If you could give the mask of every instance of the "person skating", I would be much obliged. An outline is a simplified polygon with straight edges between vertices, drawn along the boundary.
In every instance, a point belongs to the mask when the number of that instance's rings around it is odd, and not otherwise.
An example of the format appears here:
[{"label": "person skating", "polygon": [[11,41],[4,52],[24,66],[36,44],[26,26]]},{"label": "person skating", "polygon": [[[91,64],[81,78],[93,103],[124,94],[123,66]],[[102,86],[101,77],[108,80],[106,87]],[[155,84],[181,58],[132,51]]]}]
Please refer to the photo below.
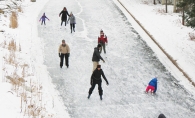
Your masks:
[{"label": "person skating", "polygon": [[70,16],[66,8],[65,6],[62,11],[59,13],[59,18],[62,13],[61,20],[61,27],[64,21],[65,22],[65,26],[66,26],[67,20],[67,15]]},{"label": "person skating", "polygon": [[101,44],[98,44],[97,47],[94,48],[94,50],[92,58],[93,66],[93,70],[92,70],[93,72],[96,68],[98,64],[99,65],[100,58],[103,62],[105,62],[103,58],[101,57],[100,52],[101,48],[102,48]]},{"label": "person skating", "polygon": [[[103,48],[105,55],[106,53],[106,46],[108,42],[107,37],[104,33],[102,29],[100,32],[100,36],[98,38],[98,44],[101,44]],[[101,48],[100,52],[100,54],[102,50]]]},{"label": "person skating", "polygon": [[149,90],[151,90],[151,93],[156,93],[157,87],[157,77],[156,77],[152,79],[149,83],[147,87],[145,92],[148,93]]},{"label": "person skating", "polygon": [[59,47],[59,52],[58,50],[59,53],[60,61],[60,65],[61,69],[63,66],[64,56],[65,58],[65,63],[68,69],[69,65],[69,61],[70,51],[69,45],[65,43],[65,40],[62,40],[62,43]]},{"label": "person skating", "polygon": [[71,34],[73,29],[74,33],[75,31],[75,27],[76,21],[75,17],[71,11],[68,21],[70,20],[70,24]]},{"label": "person skating", "polygon": [[39,21],[41,21],[41,25],[44,23],[45,26],[46,24],[45,22],[47,18],[48,20],[50,19],[46,17],[45,13],[43,13],[43,14]]},{"label": "person skating", "polygon": [[105,80],[107,85],[109,85],[109,84],[106,78],[102,69],[101,70],[101,65],[97,65],[97,67],[93,72],[91,76],[91,82],[90,80],[91,88],[90,87],[89,92],[88,99],[89,99],[94,89],[96,84],[98,84],[98,88],[101,101],[102,100],[102,96],[103,94],[102,85],[101,87],[102,81],[101,76],[103,76],[104,80]]}]

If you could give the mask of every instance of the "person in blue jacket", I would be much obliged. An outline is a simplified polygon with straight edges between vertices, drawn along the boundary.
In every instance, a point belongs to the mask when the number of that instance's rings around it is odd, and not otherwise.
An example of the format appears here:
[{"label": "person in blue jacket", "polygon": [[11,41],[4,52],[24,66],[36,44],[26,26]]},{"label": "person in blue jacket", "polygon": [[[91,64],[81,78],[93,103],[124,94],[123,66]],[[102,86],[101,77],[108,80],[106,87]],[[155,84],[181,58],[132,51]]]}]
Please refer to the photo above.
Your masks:
[{"label": "person in blue jacket", "polygon": [[45,22],[46,19],[50,20],[46,17],[45,12],[40,19],[39,21],[41,21],[42,19],[41,26],[44,22],[44,25],[46,25]]},{"label": "person in blue jacket", "polygon": [[149,83],[146,89],[146,92],[147,94],[150,89],[152,93],[156,93],[157,87],[157,77],[156,77],[152,79]]}]

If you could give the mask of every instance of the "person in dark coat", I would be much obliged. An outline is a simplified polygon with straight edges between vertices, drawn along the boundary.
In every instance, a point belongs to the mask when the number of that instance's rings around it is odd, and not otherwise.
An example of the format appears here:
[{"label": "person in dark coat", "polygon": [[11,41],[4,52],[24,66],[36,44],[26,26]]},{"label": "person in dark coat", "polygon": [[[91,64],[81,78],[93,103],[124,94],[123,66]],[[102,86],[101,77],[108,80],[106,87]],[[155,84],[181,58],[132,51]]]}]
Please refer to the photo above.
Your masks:
[{"label": "person in dark coat", "polygon": [[166,118],[164,114],[161,114],[157,117],[160,118]]},{"label": "person in dark coat", "polygon": [[61,27],[64,21],[65,23],[65,27],[66,25],[67,19],[67,15],[70,16],[66,8],[65,6],[64,9],[60,12],[59,16],[59,18],[62,13],[61,20]]},{"label": "person in dark coat", "polygon": [[100,58],[103,62],[105,62],[103,58],[101,57],[100,52],[101,48],[102,48],[101,44],[98,44],[97,47],[94,48],[93,57],[92,55],[93,68],[93,72],[96,68],[98,64],[99,65]]},{"label": "person in dark coat", "polygon": [[41,23],[42,26],[43,22],[45,26],[46,24],[45,22],[47,18],[48,20],[50,19],[46,17],[45,12],[40,19],[39,21],[43,21]]},{"label": "person in dark coat", "polygon": [[156,77],[152,79],[149,83],[146,89],[146,94],[150,89],[152,93],[156,93],[157,87],[157,77]]},{"label": "person in dark coat", "polygon": [[91,88],[90,87],[89,92],[88,99],[89,99],[94,89],[96,84],[98,84],[98,88],[101,101],[102,99],[103,92],[101,84],[102,82],[101,76],[103,76],[104,80],[105,80],[107,85],[109,85],[109,84],[106,78],[102,69],[101,70],[101,65],[97,65],[97,67],[93,72],[91,76],[91,82],[90,80]]}]

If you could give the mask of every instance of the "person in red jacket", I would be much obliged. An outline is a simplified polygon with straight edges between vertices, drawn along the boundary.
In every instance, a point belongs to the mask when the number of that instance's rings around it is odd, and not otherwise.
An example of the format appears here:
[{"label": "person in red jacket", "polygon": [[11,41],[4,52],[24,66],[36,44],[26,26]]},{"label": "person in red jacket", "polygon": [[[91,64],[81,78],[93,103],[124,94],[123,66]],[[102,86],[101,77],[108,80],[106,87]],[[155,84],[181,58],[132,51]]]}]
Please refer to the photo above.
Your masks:
[{"label": "person in red jacket", "polygon": [[[104,34],[103,30],[101,30],[100,33],[100,37],[98,37],[98,44],[101,44],[103,48],[105,55],[106,53],[106,46],[108,42],[107,40],[107,36],[105,35]],[[102,50],[101,48],[100,52],[100,54]]]}]

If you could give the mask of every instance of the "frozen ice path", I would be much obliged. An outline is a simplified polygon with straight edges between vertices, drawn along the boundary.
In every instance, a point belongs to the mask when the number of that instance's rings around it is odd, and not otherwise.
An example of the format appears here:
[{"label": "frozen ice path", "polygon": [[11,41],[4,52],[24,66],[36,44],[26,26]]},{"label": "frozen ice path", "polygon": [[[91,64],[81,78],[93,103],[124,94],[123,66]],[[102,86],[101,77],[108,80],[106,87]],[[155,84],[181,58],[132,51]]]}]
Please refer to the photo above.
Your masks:
[{"label": "frozen ice path", "polygon": [[[152,118],[156,118],[160,113],[164,113],[169,118],[195,118],[195,101],[187,91],[177,83],[176,79],[171,75],[155,56],[153,52],[146,44],[139,35],[132,27],[126,18],[111,0],[55,0],[51,0],[45,7],[40,15],[45,12],[50,21],[46,21],[47,25],[46,27],[39,25],[38,27],[39,31],[39,35],[42,39],[44,47],[45,65],[47,65],[49,74],[52,78],[53,82],[56,86],[71,117],[76,118]],[[90,87],[90,78],[92,70],[92,62],[91,60],[94,48],[97,44],[97,39],[100,29],[103,29],[108,38],[107,55],[107,59],[103,53],[102,56],[106,59],[106,63],[101,63],[105,74],[110,84],[108,87],[103,79],[102,85],[104,93],[103,97],[103,101],[100,101],[98,94],[97,85],[90,99],[87,99],[88,91]],[[65,28],[64,23],[61,28],[59,14],[63,7],[67,7],[68,11],[74,13],[77,20],[76,31],[71,34],[69,24]],[[70,66],[68,69],[64,66],[61,70],[59,64],[60,60],[58,56],[58,48],[64,38],[69,45],[71,50],[70,57]],[[154,76],[159,76],[158,90],[156,96],[147,95],[143,93],[148,82]]]}]

